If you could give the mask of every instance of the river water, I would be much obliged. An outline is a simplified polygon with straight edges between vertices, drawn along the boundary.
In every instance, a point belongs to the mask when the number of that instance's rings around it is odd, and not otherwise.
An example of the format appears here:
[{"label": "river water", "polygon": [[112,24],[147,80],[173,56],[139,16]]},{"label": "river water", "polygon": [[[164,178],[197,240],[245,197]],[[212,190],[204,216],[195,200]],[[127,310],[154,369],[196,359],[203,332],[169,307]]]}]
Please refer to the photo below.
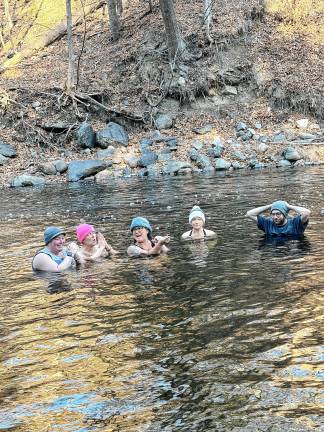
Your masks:
[{"label": "river water", "polygon": [[[323,404],[323,299],[321,295],[324,284],[324,216],[319,212],[324,205],[323,189],[324,167],[225,176],[118,181],[108,187],[91,184],[56,185],[40,189],[0,189],[0,273],[1,291],[0,314],[0,430],[81,432],[100,431],[296,431],[320,430],[323,426],[320,415]],[[56,285],[31,273],[31,258],[42,242],[42,232],[47,224],[60,225],[68,231],[67,240],[73,240],[75,226],[82,219],[93,224],[104,233],[114,247],[122,252],[119,257],[79,270],[72,270]],[[248,209],[271,202],[279,198],[312,209],[311,221],[304,240],[278,244],[266,244],[254,223],[242,217]],[[155,233],[171,234],[170,255],[151,259],[129,260],[124,252],[132,240],[128,229],[131,218],[137,214],[150,218]],[[217,231],[218,241],[194,244],[180,243],[179,236],[188,228],[187,219],[190,208],[198,202],[208,217],[206,227]]]}]

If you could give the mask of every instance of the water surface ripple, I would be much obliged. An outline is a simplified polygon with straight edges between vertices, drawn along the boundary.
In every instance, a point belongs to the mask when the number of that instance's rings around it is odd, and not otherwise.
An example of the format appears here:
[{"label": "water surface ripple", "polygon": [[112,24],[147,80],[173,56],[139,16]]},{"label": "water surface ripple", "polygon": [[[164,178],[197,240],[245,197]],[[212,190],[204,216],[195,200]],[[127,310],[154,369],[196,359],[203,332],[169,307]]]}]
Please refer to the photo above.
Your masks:
[{"label": "water surface ripple", "polygon": [[[0,269],[1,294],[0,313],[1,378],[0,430],[81,432],[100,431],[298,431],[320,430],[323,426],[320,415],[323,404],[323,327],[324,243],[323,190],[324,168],[306,169],[226,176],[118,181],[106,187],[87,183],[32,189],[0,190]],[[148,216],[156,232],[168,233],[173,237],[169,256],[131,261],[123,253],[117,258],[77,271],[71,271],[56,285],[32,274],[30,264],[34,251],[41,246],[42,231],[47,224],[63,225],[72,240],[75,225],[83,219],[99,228],[116,248],[124,252],[130,243],[128,228],[131,218],[139,214]],[[252,207],[269,203],[278,198],[312,209],[311,223],[304,239],[283,244],[267,244],[252,222],[244,219],[245,212]],[[199,244],[181,244],[178,237],[187,229],[188,211],[197,202],[205,211],[209,227],[218,233],[218,241]],[[53,286],[62,291],[50,294]]]}]

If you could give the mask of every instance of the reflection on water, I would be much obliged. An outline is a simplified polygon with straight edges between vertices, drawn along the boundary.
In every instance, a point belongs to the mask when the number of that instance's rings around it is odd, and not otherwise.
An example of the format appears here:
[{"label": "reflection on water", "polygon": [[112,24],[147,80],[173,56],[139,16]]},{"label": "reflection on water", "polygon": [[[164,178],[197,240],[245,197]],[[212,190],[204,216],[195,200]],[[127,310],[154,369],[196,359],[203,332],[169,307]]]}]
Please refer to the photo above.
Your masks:
[{"label": "reflection on water", "polygon": [[[319,211],[323,204],[322,188],[324,171],[317,169],[271,173],[271,183],[267,174],[187,179],[178,178],[153,181],[130,180],[105,187],[87,184],[60,186],[54,188],[0,191],[2,206],[0,210],[0,279],[2,290],[0,338],[1,353],[0,430],[35,431],[238,431],[297,431],[320,430],[321,424],[324,349],[322,345],[323,311],[321,293],[324,279],[323,236],[324,220]],[[70,271],[63,276],[33,275],[30,264],[33,254],[41,245],[42,232],[45,225],[63,225],[72,240],[75,225],[82,219],[94,224],[117,249],[125,250],[130,243],[129,222],[137,213],[149,217],[156,233],[171,233],[170,254],[150,259],[129,260],[125,254],[84,269]],[[254,224],[242,217],[248,208],[270,202],[278,198],[304,205],[312,210],[311,222],[302,241],[291,240],[282,244],[266,242]],[[207,214],[209,227],[217,232],[218,241],[180,243],[181,234],[187,227],[187,214],[194,203],[200,204]]]}]

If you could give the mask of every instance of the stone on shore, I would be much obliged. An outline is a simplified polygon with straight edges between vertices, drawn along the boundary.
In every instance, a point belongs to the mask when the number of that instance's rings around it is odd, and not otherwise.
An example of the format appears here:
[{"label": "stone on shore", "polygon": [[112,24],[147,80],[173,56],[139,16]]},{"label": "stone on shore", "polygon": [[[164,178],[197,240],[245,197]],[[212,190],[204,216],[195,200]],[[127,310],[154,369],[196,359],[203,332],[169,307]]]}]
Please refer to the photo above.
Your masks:
[{"label": "stone on shore", "polygon": [[138,161],[138,166],[142,168],[148,167],[148,166],[153,164],[157,161],[158,157],[158,155],[154,152],[148,151],[144,153],[141,156]]},{"label": "stone on shore", "polygon": [[171,116],[167,114],[158,114],[154,121],[155,125],[155,126],[158,130],[167,129],[168,129],[172,128],[173,124],[173,120]]},{"label": "stone on shore", "polygon": [[113,178],[114,177],[112,172],[105,169],[101,171],[95,175],[95,179],[96,183],[101,184],[105,184],[110,183]]},{"label": "stone on shore", "polygon": [[16,151],[11,145],[7,144],[0,140],[0,154],[3,156],[11,158],[16,157],[17,154]]},{"label": "stone on shore", "polygon": [[103,160],[97,159],[92,160],[80,160],[74,161],[69,164],[68,171],[68,182],[75,182],[90,176],[94,175],[103,170],[107,167],[107,163]]},{"label": "stone on shore", "polygon": [[283,150],[282,154],[286,160],[290,162],[294,162],[300,159],[302,159],[302,157],[296,149],[292,147],[289,147]]},{"label": "stone on shore", "polygon": [[48,175],[56,175],[56,173],[57,171],[55,166],[54,163],[50,162],[46,162],[46,163],[39,164],[39,169],[43,174]]},{"label": "stone on shore", "polygon": [[0,154],[0,166],[4,165],[10,161],[10,158],[4,156]]},{"label": "stone on shore", "polygon": [[105,149],[110,145],[117,145],[128,146],[129,140],[128,133],[123,127],[118,124],[114,122],[109,122],[107,126],[101,131],[97,132],[96,141],[98,146]]},{"label": "stone on shore", "polygon": [[162,172],[163,174],[172,175],[177,175],[179,171],[184,170],[182,169],[192,168],[190,164],[191,163],[189,163],[185,161],[177,161],[173,160],[168,162],[167,162],[163,168],[162,167]]},{"label": "stone on shore", "polygon": [[213,126],[209,124],[206,125],[202,127],[194,128],[193,131],[194,132],[197,134],[202,135],[209,133],[213,128]]},{"label": "stone on shore", "polygon": [[91,125],[91,124],[88,123],[84,121],[76,131],[75,133],[75,137],[81,148],[88,148],[90,149],[94,147],[96,140],[96,135]]},{"label": "stone on shore", "polygon": [[139,158],[132,153],[127,153],[129,154],[124,155],[124,162],[131,168],[136,168],[138,165]]},{"label": "stone on shore", "polygon": [[10,180],[9,185],[10,183],[10,187],[17,187],[38,186],[42,186],[46,183],[44,178],[30,175],[22,175],[20,176],[14,177],[14,178]]},{"label": "stone on shore", "polygon": [[112,158],[115,153],[116,150],[115,147],[114,147],[110,145],[107,149],[97,151],[96,156],[99,159]]},{"label": "stone on shore", "polygon": [[291,164],[288,160],[284,159],[280,160],[279,160],[276,165],[278,166],[276,167],[290,167],[291,165]]},{"label": "stone on shore", "polygon": [[57,172],[61,174],[67,171],[68,167],[68,164],[63,160],[57,160],[53,162],[53,163],[55,167]]},{"label": "stone on shore", "polygon": [[309,124],[309,120],[306,118],[302,119],[300,119],[296,121],[296,124],[297,128],[303,129],[307,128],[308,124]]},{"label": "stone on shore", "polygon": [[217,170],[228,170],[231,166],[231,162],[229,162],[221,158],[216,159],[215,168]]}]

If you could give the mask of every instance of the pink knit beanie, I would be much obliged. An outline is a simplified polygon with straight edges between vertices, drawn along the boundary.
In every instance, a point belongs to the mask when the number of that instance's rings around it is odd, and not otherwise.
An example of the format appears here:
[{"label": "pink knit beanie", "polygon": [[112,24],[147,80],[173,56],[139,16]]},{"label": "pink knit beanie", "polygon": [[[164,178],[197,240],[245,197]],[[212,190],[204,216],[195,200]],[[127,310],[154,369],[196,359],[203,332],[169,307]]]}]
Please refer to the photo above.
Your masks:
[{"label": "pink knit beanie", "polygon": [[80,224],[76,229],[76,234],[78,239],[80,243],[82,243],[86,236],[90,233],[95,231],[94,227],[92,225],[86,224]]}]

